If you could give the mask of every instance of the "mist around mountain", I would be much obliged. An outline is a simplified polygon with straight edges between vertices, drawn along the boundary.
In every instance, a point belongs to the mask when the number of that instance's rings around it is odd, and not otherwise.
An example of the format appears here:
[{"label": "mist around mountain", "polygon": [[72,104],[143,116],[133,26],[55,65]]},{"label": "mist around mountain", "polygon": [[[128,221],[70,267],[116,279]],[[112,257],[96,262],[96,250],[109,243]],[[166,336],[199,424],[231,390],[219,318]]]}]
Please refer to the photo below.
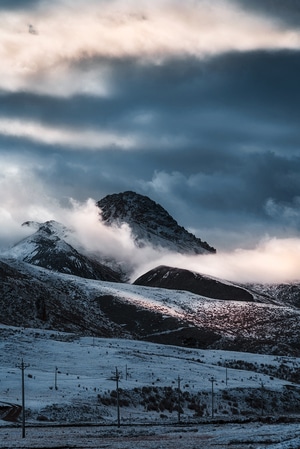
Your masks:
[{"label": "mist around mountain", "polygon": [[186,254],[203,254],[214,253],[217,251],[206,242],[196,237],[181,226],[174,220],[164,208],[149,198],[131,191],[124,192],[124,193],[109,195],[96,203],[101,211],[102,220],[108,225],[113,225],[120,226],[124,223],[128,224],[131,230],[133,238],[138,247],[151,246],[158,248],[164,248],[170,251]]},{"label": "mist around mountain", "polygon": [[[168,266],[157,266],[137,279],[132,286],[128,282],[131,266],[124,272],[124,265],[116,259],[107,262],[107,257],[102,259],[84,250],[73,231],[53,220],[43,223],[26,222],[23,226],[29,226],[33,232],[3,255],[0,266],[2,315],[2,323],[7,325],[43,328],[108,337],[132,338],[182,346],[205,348],[236,349],[263,353],[298,354],[300,347],[297,302],[287,301],[282,289],[260,289],[252,285],[244,286],[191,271]],[[107,227],[129,225],[136,246],[145,245],[173,250],[174,256],[185,250],[189,254],[208,254],[216,251],[180,227],[164,209],[148,198],[131,192],[109,195],[99,202],[99,227],[102,219]]]},{"label": "mist around mountain", "polygon": [[11,250],[7,251],[9,255],[25,262],[52,270],[58,272],[76,275],[85,278],[120,282],[122,279],[120,274],[98,261],[82,254],[71,245],[75,241],[71,231],[63,225],[53,220],[44,223],[26,222],[22,225],[31,227],[35,232],[14,246]]},{"label": "mist around mountain", "polygon": [[[155,260],[164,254],[177,255],[215,254],[215,249],[180,226],[164,209],[149,198],[132,192],[126,192],[118,194],[109,195],[98,202],[98,223],[86,224],[85,234],[76,232],[76,223],[70,223],[68,227],[52,219],[44,223],[26,222],[22,225],[32,230],[32,234],[22,240],[4,253],[8,256],[56,271],[93,279],[121,282],[128,281],[140,264],[145,263],[147,258]],[[89,230],[93,229],[94,235],[89,235]],[[86,221],[92,218],[87,214]],[[101,237],[99,243],[96,237]]]}]

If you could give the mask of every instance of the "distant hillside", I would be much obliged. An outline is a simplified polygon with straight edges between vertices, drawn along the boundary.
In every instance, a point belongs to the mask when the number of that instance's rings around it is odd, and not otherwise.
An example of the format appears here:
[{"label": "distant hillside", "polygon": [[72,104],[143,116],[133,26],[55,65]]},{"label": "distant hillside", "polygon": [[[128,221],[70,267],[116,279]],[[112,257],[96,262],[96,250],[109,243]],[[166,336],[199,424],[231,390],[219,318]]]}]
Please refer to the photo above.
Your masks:
[{"label": "distant hillside", "polygon": [[208,276],[202,275],[198,273],[183,269],[174,268],[167,266],[160,266],[151,270],[138,278],[134,283],[134,285],[140,285],[178,290],[183,290],[187,291],[210,298],[227,300],[250,301],[254,301],[253,295],[246,290],[231,283],[226,283]]},{"label": "distant hillside", "polygon": [[189,292],[94,280],[56,272],[15,260],[7,259],[0,262],[0,295],[1,317],[0,322],[6,325],[73,332],[80,335],[91,335],[107,337],[130,338],[181,346],[212,349],[225,349],[251,352],[300,356],[299,310],[292,307],[254,302],[211,299]]},{"label": "distant hillside", "polygon": [[277,302],[282,304],[288,306],[290,305],[300,309],[300,282],[291,282],[293,283],[269,284],[248,284],[246,287],[250,288],[263,295],[274,298]]}]

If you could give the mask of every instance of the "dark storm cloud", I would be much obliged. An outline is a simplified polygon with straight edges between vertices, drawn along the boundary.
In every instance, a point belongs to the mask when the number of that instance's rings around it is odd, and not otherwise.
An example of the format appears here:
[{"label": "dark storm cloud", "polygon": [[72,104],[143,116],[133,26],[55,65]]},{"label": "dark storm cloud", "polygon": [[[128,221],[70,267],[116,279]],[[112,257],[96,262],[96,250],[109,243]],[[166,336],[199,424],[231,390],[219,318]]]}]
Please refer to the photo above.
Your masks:
[{"label": "dark storm cloud", "polygon": [[[211,173],[205,174],[201,169],[202,161],[205,166],[205,161],[201,159],[201,152],[199,152],[198,159],[194,157],[194,162],[199,168],[199,172],[188,177],[181,176],[176,178],[174,174],[164,180],[165,183],[169,182],[172,188],[170,194],[184,202],[188,198],[190,214],[195,216],[192,221],[195,227],[201,209],[201,222],[209,225],[211,218],[216,212],[222,216],[222,221],[226,221],[227,214],[241,214],[236,223],[231,223],[232,227],[240,226],[241,222],[245,220],[245,216],[254,217],[258,220],[270,222],[270,217],[267,213],[265,207],[269,198],[276,198],[279,203],[292,203],[294,198],[300,194],[300,182],[297,175],[300,168],[300,157],[287,159],[284,156],[280,157],[270,153],[261,154],[257,153],[250,153],[245,155],[235,156],[233,165],[224,171],[220,163],[219,170],[216,163],[215,170]],[[287,225],[284,218],[281,224]],[[172,211],[176,213],[176,204]],[[217,160],[218,154],[214,154]]]},{"label": "dark storm cloud", "polygon": [[[298,85],[298,75],[300,68],[299,52],[253,52],[245,54],[230,54],[204,62],[186,58],[168,61],[158,66],[148,65],[137,65],[131,60],[111,61],[111,81],[115,91],[111,97],[103,98],[79,95],[68,98],[52,97],[25,93],[1,94],[0,115],[14,117],[31,118],[58,126],[63,125],[99,126],[107,128],[120,127],[126,129],[139,127],[144,130],[157,131],[164,130],[174,132],[174,128],[181,132],[177,125],[182,124],[182,132],[186,129],[188,134],[197,135],[197,129],[202,127],[209,130],[209,126],[219,128],[221,133],[228,133],[230,121],[238,136],[240,129],[232,120],[250,120],[243,132],[251,134],[252,122],[266,120],[266,130],[268,123],[291,127],[296,125],[300,107],[299,103],[300,97]],[[134,120],[146,114],[152,115],[152,120],[138,124]],[[219,119],[218,123],[213,122],[214,117]]]},{"label": "dark storm cloud", "polygon": [[[140,147],[125,151],[117,146],[91,151],[79,147],[74,152],[71,143],[67,149],[61,144],[51,145],[33,141],[28,137],[2,137],[1,147],[17,153],[26,149],[33,159],[43,161],[33,172],[54,189],[57,196],[71,196],[82,200],[89,195],[97,199],[106,193],[125,190],[136,190],[149,195],[166,206],[180,220],[175,203],[176,197],[192,211],[189,215],[189,226],[196,226],[201,212],[201,222],[206,225],[222,216],[223,223],[234,220],[233,227],[240,227],[249,219],[269,223],[275,218],[265,207],[271,197],[281,204],[292,204],[300,191],[300,182],[297,175],[300,170],[298,120],[300,109],[298,79],[300,60],[298,52],[260,52],[241,54],[230,54],[204,61],[188,58],[173,59],[160,64],[137,64],[131,59],[110,61],[113,94],[105,98],[79,95],[68,98],[55,97],[24,93],[1,93],[0,117],[35,121],[63,129],[102,129],[140,135],[141,139]],[[281,226],[286,225],[286,218],[280,218],[277,213],[276,221]]]},{"label": "dark storm cloud", "polygon": [[[298,16],[297,2],[247,2],[242,0],[237,3],[247,14],[231,7],[235,2],[216,2],[210,10],[204,1],[196,12],[194,2],[164,2],[163,15],[158,4],[150,3],[147,21],[132,13],[130,5],[118,13],[121,3],[115,1],[112,10],[106,1],[106,17],[98,14],[99,2],[88,2],[83,14],[90,27],[89,34],[79,19],[78,7],[85,2],[78,2],[77,8],[69,8],[72,2],[54,2],[61,15],[57,23],[55,8],[45,2],[18,1],[1,3],[0,8],[28,8],[28,14],[20,14],[18,31],[7,22],[4,36],[10,36],[11,42],[18,42],[23,70],[14,65],[14,55],[8,52],[4,55],[5,70],[2,79],[10,81],[9,75],[13,66],[12,81],[1,84],[0,105],[0,160],[10,161],[3,177],[24,170],[36,180],[40,180],[58,201],[71,197],[84,201],[88,196],[97,200],[106,194],[130,189],[148,195],[164,206],[182,225],[193,227],[201,232],[201,226],[209,229],[216,224],[239,231],[248,226],[259,226],[263,229],[296,225],[297,219],[289,223],[290,210],[297,210],[300,185],[298,178],[300,142],[299,132],[300,102],[299,76],[300,70],[300,52],[281,48],[294,48],[294,39],[289,36],[285,45],[280,44],[286,36],[282,29],[293,26]],[[39,37],[29,35],[26,25],[33,10],[40,30]],[[165,25],[179,29],[185,38],[170,32],[170,42],[165,46]],[[198,23],[202,23],[200,36],[209,47],[202,47],[198,33]],[[204,18],[211,19],[215,33],[204,22]],[[100,37],[104,34],[111,45],[107,47]],[[223,45],[222,32],[228,37],[228,45]],[[272,25],[261,19],[262,15],[271,19]],[[122,143],[124,139],[130,140],[128,145]],[[242,21],[235,27],[237,17]],[[117,21],[111,18],[118,12]],[[40,56],[49,51],[46,58]]]},{"label": "dark storm cloud", "polygon": [[295,27],[300,28],[300,5],[299,0],[262,0],[233,0],[238,6],[244,8],[250,12],[258,13],[271,18]]},{"label": "dark storm cloud", "polygon": [[3,8],[3,10],[17,10],[19,9],[24,10],[28,8],[35,7],[40,3],[42,3],[38,0],[1,0],[0,5],[0,12]]},{"label": "dark storm cloud", "polygon": [[[11,157],[22,152],[27,161],[31,158],[34,163],[32,172],[48,186],[56,197],[71,197],[82,200],[90,196],[98,200],[106,193],[128,190],[135,190],[145,194],[149,194],[152,198],[161,203],[180,221],[178,204],[185,203],[188,210],[189,226],[199,226],[199,214],[201,226],[210,226],[217,216],[222,216],[222,223],[231,222],[232,229],[241,227],[247,218],[256,216],[256,221],[270,224],[273,218],[266,209],[269,198],[275,198],[278,203],[290,204],[300,191],[300,181],[298,175],[300,168],[300,157],[279,156],[272,153],[249,152],[245,153],[228,149],[213,151],[207,151],[194,148],[175,153],[163,152],[154,155],[152,150],[145,148],[143,152],[125,152],[109,149],[99,152],[76,151],[70,156],[56,146],[30,145],[30,153],[23,150],[29,145],[22,140],[11,142],[6,141],[1,143],[1,148],[6,147]],[[285,217],[276,217],[276,223],[283,227],[288,224]],[[161,178],[163,184],[157,187],[154,183]],[[232,215],[237,215],[233,224]],[[189,161],[188,168],[185,160]]]}]

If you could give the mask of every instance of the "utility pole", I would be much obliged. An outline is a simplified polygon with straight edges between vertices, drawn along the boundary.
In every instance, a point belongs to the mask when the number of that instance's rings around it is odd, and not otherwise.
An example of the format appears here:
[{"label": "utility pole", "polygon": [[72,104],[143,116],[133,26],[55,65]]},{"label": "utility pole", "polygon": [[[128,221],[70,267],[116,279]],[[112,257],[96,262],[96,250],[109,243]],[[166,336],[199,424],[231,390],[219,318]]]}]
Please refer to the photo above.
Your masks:
[{"label": "utility pole", "polygon": [[20,369],[21,369],[22,379],[22,438],[25,438],[25,385],[24,372],[26,368],[30,366],[29,364],[25,364],[23,360],[22,358],[21,364],[16,366]]},{"label": "utility pole", "polygon": [[265,415],[264,414],[264,385],[262,381],[261,386],[261,416]]},{"label": "utility pole", "polygon": [[55,390],[57,390],[58,389],[57,384],[57,379],[58,367],[55,367]]},{"label": "utility pole", "polygon": [[181,392],[180,385],[181,379],[179,375],[178,378],[178,425],[180,422],[180,409],[181,405],[180,404],[180,398]]},{"label": "utility pole", "polygon": [[120,374],[117,367],[116,366],[115,376],[111,379],[116,381],[116,385],[117,403],[117,423],[118,429],[120,426],[120,413],[119,396],[119,386]]},{"label": "utility pole", "polygon": [[212,410],[212,418],[214,418],[214,386],[215,378],[213,377],[211,377],[210,380],[212,384],[211,394]]},{"label": "utility pole", "polygon": [[226,366],[226,387],[228,384],[228,369]]}]

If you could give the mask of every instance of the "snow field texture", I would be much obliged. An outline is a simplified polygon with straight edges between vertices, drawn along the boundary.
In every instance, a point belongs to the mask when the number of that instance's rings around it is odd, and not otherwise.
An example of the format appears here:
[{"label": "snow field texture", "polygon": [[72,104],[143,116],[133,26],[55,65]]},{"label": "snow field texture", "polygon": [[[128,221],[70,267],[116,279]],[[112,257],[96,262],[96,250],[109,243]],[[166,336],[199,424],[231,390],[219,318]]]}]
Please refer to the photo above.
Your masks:
[{"label": "snow field texture", "polygon": [[[285,397],[290,402],[295,394],[294,390],[297,386],[285,379],[278,378],[274,374],[282,372],[282,365],[286,367],[284,373],[293,372],[300,364],[299,359],[262,355],[221,351],[191,349],[129,340],[103,339],[49,331],[12,328],[1,326],[0,330],[2,338],[0,344],[1,361],[0,374],[1,401],[17,404],[21,404],[21,372],[19,368],[21,357],[29,366],[25,371],[26,406],[29,423],[41,419],[57,422],[81,422],[114,423],[116,418],[116,367],[120,373],[119,387],[120,391],[121,419],[122,423],[143,422],[151,422],[157,420],[176,421],[178,417],[178,382],[180,382],[180,408],[183,408],[180,419],[184,421],[196,417],[210,418],[212,414],[212,398],[214,402],[214,417],[237,416],[242,412],[245,417],[253,413],[257,416],[269,413],[276,405],[279,413],[286,413],[285,404],[278,403]],[[256,367],[273,375],[245,370],[245,366]],[[297,414],[296,402],[294,409],[291,402],[289,413]],[[236,366],[244,369],[235,369]]]}]

